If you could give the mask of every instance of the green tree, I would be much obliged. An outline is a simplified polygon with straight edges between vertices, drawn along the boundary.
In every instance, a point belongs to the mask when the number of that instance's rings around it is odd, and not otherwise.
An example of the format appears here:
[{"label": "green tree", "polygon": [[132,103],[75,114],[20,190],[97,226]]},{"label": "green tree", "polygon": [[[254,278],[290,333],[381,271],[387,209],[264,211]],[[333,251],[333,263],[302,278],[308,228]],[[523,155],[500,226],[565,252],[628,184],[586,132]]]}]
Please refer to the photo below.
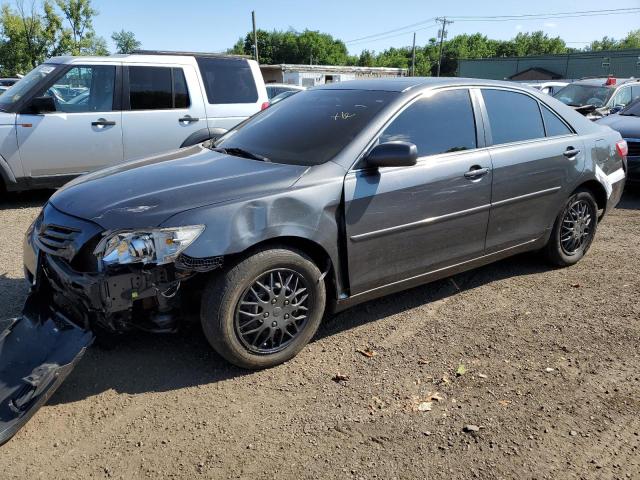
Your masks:
[{"label": "green tree", "polygon": [[612,50],[623,49],[629,49],[633,48],[636,49],[640,48],[640,29],[629,32],[622,40],[617,40],[611,37],[606,36],[599,40],[594,41],[585,49],[592,51]]},{"label": "green tree", "polygon": [[640,49],[640,29],[629,32],[628,34],[620,43],[620,47],[626,49]]},{"label": "green tree", "polygon": [[[257,30],[259,61],[264,64],[273,64],[284,63],[342,65],[356,61],[349,56],[345,43],[340,40],[335,39],[330,35],[316,31],[306,30],[302,32],[290,31],[273,31]],[[237,41],[235,45],[228,51],[235,54],[253,55],[253,32],[248,32],[244,38]]]},{"label": "green tree", "polygon": [[49,57],[63,54],[68,51],[69,39],[63,30],[61,17],[56,13],[53,5],[47,1],[42,4],[42,8],[38,9],[34,1],[26,8],[23,1],[19,1],[16,6],[17,10],[13,10],[8,4],[3,5],[0,14],[0,61],[3,75],[14,75],[18,73],[25,73]]},{"label": "green tree", "polygon": [[136,39],[134,33],[130,31],[125,31],[124,29],[119,32],[115,32],[110,36],[116,45],[117,53],[124,54],[129,54],[141,47],[141,42]]},{"label": "green tree", "polygon": [[56,0],[56,4],[63,14],[70,26],[69,32],[70,36],[70,53],[73,55],[103,55],[108,54],[106,42],[103,38],[96,35],[93,26],[93,17],[99,13],[92,7],[91,0]]}]

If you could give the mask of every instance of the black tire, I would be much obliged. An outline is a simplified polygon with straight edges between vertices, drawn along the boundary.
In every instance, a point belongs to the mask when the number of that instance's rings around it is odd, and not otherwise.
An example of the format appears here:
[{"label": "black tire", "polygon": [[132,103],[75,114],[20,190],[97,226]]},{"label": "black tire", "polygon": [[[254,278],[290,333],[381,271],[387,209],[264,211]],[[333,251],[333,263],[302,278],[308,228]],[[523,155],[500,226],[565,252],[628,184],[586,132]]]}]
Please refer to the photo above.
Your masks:
[{"label": "black tire", "polygon": [[[589,190],[577,190],[567,201],[564,207],[556,219],[550,238],[544,250],[546,258],[554,265],[562,267],[576,264],[585,255],[592,243],[597,229],[598,215],[598,207],[593,195]],[[584,208],[589,216],[588,227],[578,225],[575,229],[570,228],[579,216],[575,212]],[[583,220],[582,225],[586,224]]]},{"label": "black tire", "polygon": [[[229,362],[246,369],[260,369],[275,366],[292,358],[311,340],[320,325],[326,305],[326,288],[319,269],[304,253],[286,248],[269,248],[255,253],[232,266],[223,273],[213,276],[204,289],[201,304],[201,322],[205,336],[214,349]],[[294,290],[299,292],[303,285],[306,290],[293,298]],[[297,310],[297,305],[307,310]],[[266,288],[255,287],[259,283]],[[260,331],[253,335],[252,330]],[[279,338],[281,345],[276,346]],[[276,274],[276,281],[271,280]]]}]

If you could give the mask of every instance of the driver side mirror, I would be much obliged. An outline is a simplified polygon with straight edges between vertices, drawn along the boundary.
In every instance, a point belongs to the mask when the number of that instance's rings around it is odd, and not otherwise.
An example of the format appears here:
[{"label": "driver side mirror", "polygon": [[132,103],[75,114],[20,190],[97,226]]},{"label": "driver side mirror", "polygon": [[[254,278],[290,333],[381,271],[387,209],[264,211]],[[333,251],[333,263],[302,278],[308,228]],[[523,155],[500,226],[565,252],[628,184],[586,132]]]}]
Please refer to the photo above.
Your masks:
[{"label": "driver side mirror", "polygon": [[56,112],[56,107],[55,102],[53,97],[49,96],[34,97],[29,104],[27,109],[29,113],[38,114],[52,112]]},{"label": "driver side mirror", "polygon": [[617,104],[616,103],[609,111],[609,113],[612,114],[620,112],[623,108],[624,110],[625,105]]},{"label": "driver side mirror", "polygon": [[369,167],[389,167],[412,166],[416,164],[418,156],[417,148],[415,144],[409,142],[395,141],[380,144],[374,147],[365,158],[365,165]]}]

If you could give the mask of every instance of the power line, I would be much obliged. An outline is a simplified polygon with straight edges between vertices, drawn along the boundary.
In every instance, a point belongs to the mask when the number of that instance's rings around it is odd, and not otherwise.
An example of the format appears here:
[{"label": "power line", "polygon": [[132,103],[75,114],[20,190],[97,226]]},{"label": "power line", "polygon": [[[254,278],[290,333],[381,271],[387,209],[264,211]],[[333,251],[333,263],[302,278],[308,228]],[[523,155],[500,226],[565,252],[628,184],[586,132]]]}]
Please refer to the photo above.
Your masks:
[{"label": "power line", "polygon": [[529,18],[538,19],[537,17],[547,18],[548,17],[558,17],[563,15],[580,16],[618,14],[639,12],[640,8],[636,7],[628,7],[626,8],[579,11],[567,12],[563,12],[530,14],[508,15],[474,16],[452,16],[449,18],[454,18],[459,21],[465,19],[482,20],[480,19],[495,20],[504,19],[505,21],[510,20],[522,19]]},{"label": "power line", "polygon": [[[388,35],[376,38],[366,40],[362,40],[357,42],[351,41],[353,42],[344,42],[353,45],[374,42],[394,38],[410,34],[413,31],[409,30],[400,33]],[[414,29],[413,32],[429,29],[438,26],[437,22],[432,24],[421,28]]]},{"label": "power line", "polygon": [[363,40],[371,39],[372,37],[376,37],[408,29],[422,25],[426,23],[433,22],[436,18],[431,18],[426,20],[394,29],[369,35],[346,41],[344,43],[348,44],[349,43],[354,43]]},{"label": "power line", "polygon": [[567,14],[559,14],[536,17],[516,18],[485,18],[473,19],[469,18],[465,19],[456,19],[456,21],[461,22],[498,22],[521,21],[556,19],[579,18],[593,17],[604,16],[623,15],[636,13],[640,13],[640,9],[631,11],[590,14],[577,14],[573,15]]},{"label": "power line", "polygon": [[[447,17],[453,20],[461,22],[487,22],[539,20],[559,18],[573,18],[640,13],[640,8],[634,7],[627,8],[579,11],[573,12],[541,13],[535,14],[508,15],[498,16],[453,16]],[[346,44],[364,43],[368,41],[381,40],[392,38],[410,33],[415,30],[430,28],[436,24],[417,29],[413,27],[420,26],[435,20],[435,18],[431,18],[425,20],[393,29],[364,36],[344,42]],[[394,35],[389,35],[397,32],[401,32]]]}]

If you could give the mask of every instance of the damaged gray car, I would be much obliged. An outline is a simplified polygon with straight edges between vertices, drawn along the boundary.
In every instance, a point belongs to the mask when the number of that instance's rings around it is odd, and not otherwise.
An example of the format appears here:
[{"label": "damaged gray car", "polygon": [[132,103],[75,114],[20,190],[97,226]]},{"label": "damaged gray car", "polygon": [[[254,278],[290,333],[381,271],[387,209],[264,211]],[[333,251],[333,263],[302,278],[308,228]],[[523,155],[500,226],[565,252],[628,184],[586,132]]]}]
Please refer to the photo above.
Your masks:
[{"label": "damaged gray car", "polygon": [[0,324],[0,442],[7,441],[52,394],[97,335],[115,337],[129,331],[174,332],[185,320],[184,312],[196,305],[207,340],[220,355],[237,366],[252,369],[271,367],[292,358],[311,340],[325,314],[383,295],[465,271],[524,251],[541,250],[554,265],[569,266],[580,260],[593,242],[598,220],[618,203],[624,186],[626,145],[618,133],[593,123],[555,99],[510,83],[457,79],[400,78],[385,80],[353,81],[302,92],[250,118],[216,141],[113,167],[78,178],[53,195],[26,234],[24,248],[25,275],[32,288],[21,317]]}]

